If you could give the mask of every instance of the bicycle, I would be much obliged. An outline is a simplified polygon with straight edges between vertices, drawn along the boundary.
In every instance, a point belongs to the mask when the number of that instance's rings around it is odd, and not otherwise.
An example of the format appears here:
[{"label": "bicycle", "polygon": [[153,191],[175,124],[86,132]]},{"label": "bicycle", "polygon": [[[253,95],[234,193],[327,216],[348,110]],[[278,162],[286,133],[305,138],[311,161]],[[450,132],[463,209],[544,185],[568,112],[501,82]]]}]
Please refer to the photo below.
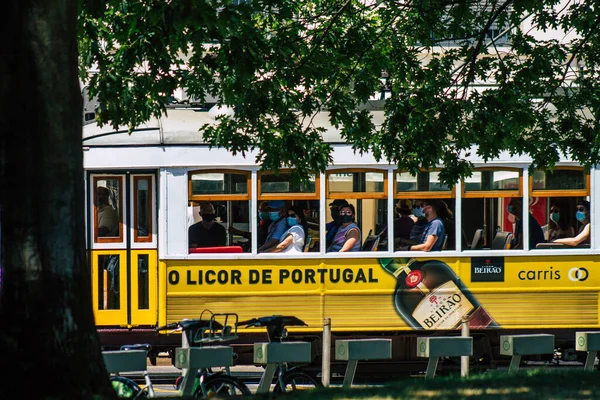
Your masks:
[{"label": "bicycle", "polygon": [[[269,372],[269,364],[265,369],[257,393],[262,392],[263,380],[268,380],[272,381],[272,377],[276,374],[277,378],[273,391],[277,393],[288,392],[298,390],[319,388],[323,387],[320,381],[314,375],[298,366],[292,366],[286,362],[278,362],[274,372]],[[284,343],[288,336],[286,326],[308,326],[303,321],[294,316],[288,316],[274,315],[250,319],[250,320],[239,322],[240,326],[245,325],[246,328],[255,327],[267,327],[268,343]],[[269,390],[265,387],[265,391]]]},{"label": "bicycle", "polygon": [[[182,346],[176,350],[176,366],[182,369],[182,376],[176,380],[175,391],[177,397],[186,397],[191,395],[196,399],[218,396],[251,396],[251,390],[241,381],[230,375],[229,367],[232,363],[233,354],[230,347],[219,346],[213,347],[204,345],[209,343],[230,341],[237,338],[237,314],[211,314],[210,319],[203,319],[204,310],[199,319],[187,319],[156,328],[156,331],[169,330],[173,332],[180,331],[182,336]],[[108,366],[120,362],[126,364],[121,372],[126,372],[135,370],[142,371],[146,385],[141,387],[134,381],[118,374],[110,377],[111,383],[121,398],[139,399],[156,397],[152,382],[145,363],[145,356],[152,346],[144,344],[122,346],[121,351],[113,352],[103,352],[110,373],[118,371]],[[210,360],[198,360],[204,354],[211,354],[217,361],[211,364]],[[235,316],[235,332],[227,322],[231,316]],[[224,371],[212,372],[211,366],[225,366]],[[211,353],[193,353],[194,348],[204,348]],[[120,361],[107,359],[107,356],[120,357]],[[144,355],[144,366],[140,364],[140,353]],[[131,353],[130,361],[123,357],[127,352]],[[225,318],[223,323],[216,321],[219,316]],[[134,370],[129,367],[135,364]],[[138,357],[137,364],[134,357]]]}]

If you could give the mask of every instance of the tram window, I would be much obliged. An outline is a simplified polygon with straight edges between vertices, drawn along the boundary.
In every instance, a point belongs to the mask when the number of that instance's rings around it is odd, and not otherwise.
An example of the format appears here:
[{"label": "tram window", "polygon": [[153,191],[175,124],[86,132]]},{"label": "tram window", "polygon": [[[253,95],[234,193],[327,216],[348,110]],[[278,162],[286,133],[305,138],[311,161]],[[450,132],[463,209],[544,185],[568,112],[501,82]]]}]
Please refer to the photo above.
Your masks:
[{"label": "tram window", "polygon": [[149,309],[149,275],[148,273],[149,257],[146,253],[142,255],[138,255],[137,275],[138,285],[138,309]]},{"label": "tram window", "polygon": [[120,298],[119,294],[120,280],[120,262],[118,254],[113,254],[109,255],[98,255],[98,282],[97,287],[99,288],[98,293],[98,310],[115,310],[120,309]]},{"label": "tram window", "polygon": [[573,167],[559,167],[552,171],[535,171],[530,178],[530,195],[532,199],[538,206],[540,223],[543,224],[546,243],[537,246],[537,248],[562,248],[566,246],[581,247],[589,247],[591,236],[589,208],[589,175],[583,168]]},{"label": "tram window", "polygon": [[440,217],[444,223],[445,236],[443,242],[442,250],[454,250],[456,241],[454,216],[455,210],[454,187],[441,183],[439,179],[439,171],[421,171],[415,175],[406,172],[398,171],[395,175],[395,214],[393,232],[395,250],[407,250],[409,245],[422,244],[422,234],[428,222],[427,218],[422,210],[422,203],[432,204],[436,201],[441,201],[440,208]]},{"label": "tram window", "polygon": [[151,186],[152,178],[148,177],[134,176],[134,196],[135,200],[134,209],[134,241],[139,242],[147,242],[151,241],[152,231],[152,199]]},{"label": "tram window", "polygon": [[248,195],[248,185],[249,173],[240,171],[240,172],[198,171],[190,172],[189,187],[189,193],[193,200],[202,200],[195,197],[222,195]]},{"label": "tram window", "polygon": [[94,178],[95,218],[95,233],[96,241],[109,241],[107,242],[121,241],[123,236],[122,233],[122,182],[121,178],[101,177]]},{"label": "tram window", "polygon": [[[463,181],[462,218],[461,224],[463,241],[463,250],[468,249],[476,250],[483,249],[507,249],[516,246],[522,231],[521,211],[522,207],[522,184],[521,171],[516,169],[483,169],[474,171],[471,177],[467,178]],[[530,221],[530,235],[534,226],[539,223]]]},{"label": "tram window", "polygon": [[[249,220],[248,215],[249,205],[249,201],[206,201],[197,203],[193,202],[191,203],[193,222],[188,229],[190,247],[197,249],[207,248],[211,248],[210,252],[233,252],[236,249],[226,248],[219,249],[219,247],[241,247],[240,251],[249,251],[250,247],[249,236],[246,238],[241,232],[249,232]],[[230,229],[230,227],[236,228],[241,233],[234,233],[234,229]],[[209,252],[208,250],[194,250],[194,252]]]},{"label": "tram window", "polygon": [[[326,183],[327,193],[327,200],[331,213],[327,216],[326,235],[326,251],[339,251],[344,238],[339,228],[348,228],[350,222],[344,222],[343,218],[349,217],[341,215],[340,211],[347,212],[352,210],[344,210],[345,200],[354,210],[354,222],[360,231],[360,241],[352,247],[353,251],[370,251],[378,249],[386,250],[385,243],[379,244],[384,235],[387,223],[387,171],[377,170],[359,170],[349,169],[328,171]],[[333,217],[340,218],[335,221]]]},{"label": "tram window", "polygon": [[270,173],[261,173],[259,176],[259,196],[269,194],[286,194],[290,193],[301,194],[301,193],[314,194],[317,192],[317,180],[315,174],[310,174],[307,182],[293,182],[291,178],[292,174],[288,172],[282,172],[278,174]]}]

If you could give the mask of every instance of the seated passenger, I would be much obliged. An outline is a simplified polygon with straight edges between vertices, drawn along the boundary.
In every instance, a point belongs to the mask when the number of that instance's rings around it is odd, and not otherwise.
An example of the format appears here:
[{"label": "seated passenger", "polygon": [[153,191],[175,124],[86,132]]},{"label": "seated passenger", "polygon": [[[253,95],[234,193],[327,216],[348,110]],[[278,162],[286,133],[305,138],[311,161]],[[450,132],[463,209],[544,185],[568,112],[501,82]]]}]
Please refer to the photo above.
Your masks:
[{"label": "seated passenger", "polygon": [[288,228],[286,220],[284,206],[285,206],[285,202],[281,200],[272,200],[268,202],[268,208],[269,218],[271,222],[268,228],[266,240],[258,249],[259,252],[263,252],[271,249],[278,245]]},{"label": "seated passenger", "polygon": [[428,222],[424,229],[420,243],[418,244],[408,246],[408,250],[413,251],[441,251],[445,237],[445,229],[443,220],[439,215],[444,215],[448,211],[445,202],[438,200],[433,201],[424,201],[422,204],[422,208],[426,217]]},{"label": "seated passenger", "polygon": [[355,207],[351,204],[346,204],[341,207],[339,212],[341,223],[333,239],[332,243],[328,249],[328,251],[337,252],[360,251],[361,245],[361,234],[360,230],[354,221],[355,215]]},{"label": "seated passenger", "polygon": [[210,203],[203,203],[200,207],[200,215],[202,220],[190,226],[188,230],[189,244],[189,248],[202,247],[211,247],[226,246],[226,231],[224,227],[218,223],[215,222],[215,211],[214,206]]},{"label": "seated passenger", "polygon": [[564,238],[569,238],[575,236],[573,227],[568,225],[567,218],[563,215],[561,219],[560,208],[558,205],[553,204],[550,209],[550,212],[548,226],[548,241],[553,241],[557,239]]},{"label": "seated passenger", "polygon": [[409,239],[415,243],[413,244],[419,243],[422,237],[423,230],[428,223],[428,221],[424,214],[421,201],[413,203],[412,213],[413,211],[413,219],[415,223],[412,229],[410,234]]},{"label": "seated passenger", "polygon": [[[260,202],[258,217],[259,219],[257,237],[258,235],[258,247],[262,246],[265,242],[268,234],[268,229],[272,221],[270,220],[268,210],[268,202]],[[229,226],[229,233],[234,234],[240,235],[245,238],[251,240],[251,232],[245,231],[240,230],[232,226]]]},{"label": "seated passenger", "polygon": [[286,213],[286,223],[289,228],[283,235],[279,243],[275,247],[265,250],[265,252],[296,253],[302,253],[304,250],[305,237],[308,230],[306,220],[302,209],[295,207],[290,207]]},{"label": "seated passenger", "polygon": [[415,223],[413,219],[410,216],[412,207],[412,203],[408,200],[403,199],[397,202],[395,210],[399,217],[394,220],[394,239],[409,239],[412,230]]},{"label": "seated passenger", "polygon": [[591,230],[590,217],[590,201],[583,200],[578,203],[576,215],[576,219],[580,222],[581,226],[578,232],[577,236],[569,238],[563,238],[557,239],[552,242],[556,243],[562,243],[566,245],[573,246],[577,246],[581,244],[590,244],[590,234]]},{"label": "seated passenger", "polygon": [[[522,211],[522,199],[514,198],[510,200],[506,210],[515,217],[515,226],[514,235],[510,249],[523,249],[523,240],[522,236],[523,230]],[[535,249],[538,243],[544,243],[545,241],[543,230],[533,215],[528,211],[529,219],[529,249]]]},{"label": "seated passenger", "polygon": [[347,201],[343,199],[336,199],[331,203],[329,204],[330,210],[330,214],[332,218],[332,221],[328,222],[325,227],[326,233],[326,247],[327,249],[332,245],[333,239],[337,232],[341,223],[341,218],[339,212],[342,206],[348,205]]}]

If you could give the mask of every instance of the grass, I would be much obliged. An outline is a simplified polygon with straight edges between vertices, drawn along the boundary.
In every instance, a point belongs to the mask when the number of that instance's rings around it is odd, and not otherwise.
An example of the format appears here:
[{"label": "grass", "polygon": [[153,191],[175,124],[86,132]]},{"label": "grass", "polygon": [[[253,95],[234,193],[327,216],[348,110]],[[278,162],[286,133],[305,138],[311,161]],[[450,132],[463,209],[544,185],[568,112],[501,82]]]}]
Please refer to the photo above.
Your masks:
[{"label": "grass", "polygon": [[431,380],[419,379],[409,379],[401,380],[379,387],[343,389],[339,388],[329,388],[317,390],[296,392],[288,394],[284,398],[293,400],[350,399],[400,400],[450,399],[454,400],[467,399],[558,399],[600,399],[600,373],[596,371],[588,372],[579,369],[557,370],[550,370],[541,368],[524,370],[509,376],[506,371],[491,371],[481,374],[473,375],[464,379],[459,376],[437,377]]}]

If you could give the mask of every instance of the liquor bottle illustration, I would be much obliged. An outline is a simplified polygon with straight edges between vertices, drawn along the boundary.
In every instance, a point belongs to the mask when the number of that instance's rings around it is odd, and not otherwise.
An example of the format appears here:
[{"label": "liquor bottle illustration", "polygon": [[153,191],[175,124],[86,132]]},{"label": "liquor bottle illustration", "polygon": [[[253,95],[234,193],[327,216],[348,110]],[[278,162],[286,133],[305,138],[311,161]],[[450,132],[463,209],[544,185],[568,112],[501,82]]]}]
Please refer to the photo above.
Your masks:
[{"label": "liquor bottle illustration", "polygon": [[396,311],[408,325],[415,329],[432,330],[449,330],[458,328],[463,318],[468,318],[471,329],[497,328],[501,327],[493,319],[450,267],[442,261],[434,260],[418,261],[414,259],[379,259],[380,265],[397,279],[393,300]]}]

